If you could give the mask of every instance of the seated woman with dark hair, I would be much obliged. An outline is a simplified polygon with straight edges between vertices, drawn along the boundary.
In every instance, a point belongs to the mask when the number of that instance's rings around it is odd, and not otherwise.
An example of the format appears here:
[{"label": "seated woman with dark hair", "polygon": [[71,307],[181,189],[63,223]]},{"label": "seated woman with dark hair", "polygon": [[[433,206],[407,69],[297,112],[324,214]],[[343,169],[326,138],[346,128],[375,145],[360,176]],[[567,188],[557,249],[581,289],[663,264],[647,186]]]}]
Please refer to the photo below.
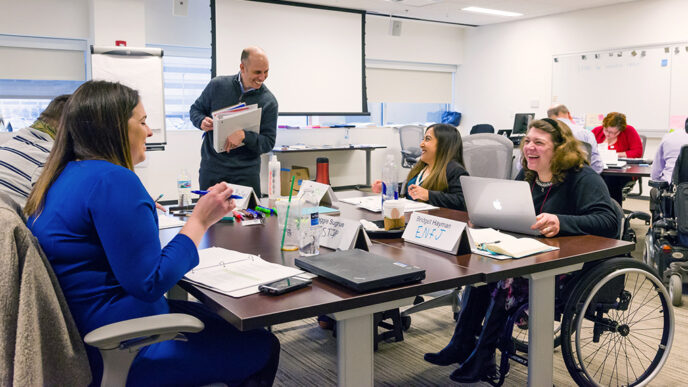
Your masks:
[{"label": "seated woman with dark hair", "polygon": [[[145,160],[145,139],[153,134],[146,124],[146,114],[137,92],[118,83],[90,80],[79,87],[67,103],[54,146],[43,171],[28,199],[25,210],[29,217],[27,224],[40,243],[57,277],[77,326],[82,336],[103,325],[139,317],[171,313],[186,313],[198,317],[206,326],[201,332],[186,334],[186,341],[171,340],[150,345],[138,353],[128,374],[128,385],[199,385],[220,382],[232,385],[271,385],[278,365],[280,346],[275,336],[263,329],[241,332],[199,303],[168,300],[163,295],[200,262],[197,247],[207,229],[235,207],[231,188],[225,183],[216,184],[198,202],[180,233],[161,249],[155,204],[134,171],[134,165]],[[97,348],[86,346],[94,381],[98,385],[102,374],[102,358]]]},{"label": "seated woman with dark hair", "polygon": [[[455,127],[447,124],[433,124],[427,128],[423,139],[420,144],[421,152],[420,159],[408,174],[407,181],[402,188],[402,196],[405,195],[413,200],[423,201],[435,206],[460,210],[465,210],[466,207],[460,182],[460,176],[469,175],[464,166],[462,141],[458,131]],[[381,193],[382,183],[379,179],[372,184],[372,192]]]},{"label": "seated woman with dark hair", "polygon": [[[606,187],[600,176],[588,166],[586,158],[568,126],[564,123],[549,119],[542,119],[531,122],[528,132],[521,142],[522,162],[523,169],[515,179],[527,181],[531,186],[533,202],[537,214],[536,221],[531,228],[539,231],[545,237],[589,234],[613,238],[617,237],[619,222],[614,205],[611,201]],[[467,288],[454,334],[449,344],[439,352],[425,354],[425,360],[438,365],[460,364],[459,368],[451,374],[451,380],[468,384],[494,375],[496,367],[494,359],[498,339],[509,313],[528,296],[527,279],[517,278],[500,281],[483,286]]]}]

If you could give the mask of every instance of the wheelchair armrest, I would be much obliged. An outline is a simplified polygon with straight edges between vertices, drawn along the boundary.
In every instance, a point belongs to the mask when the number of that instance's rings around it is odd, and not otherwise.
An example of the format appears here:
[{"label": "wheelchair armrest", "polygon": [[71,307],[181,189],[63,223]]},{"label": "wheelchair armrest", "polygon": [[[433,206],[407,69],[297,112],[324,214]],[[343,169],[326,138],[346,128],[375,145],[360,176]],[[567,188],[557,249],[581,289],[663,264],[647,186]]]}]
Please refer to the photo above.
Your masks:
[{"label": "wheelchair armrest", "polygon": [[659,190],[666,189],[670,186],[670,183],[669,183],[665,181],[649,180],[648,183],[649,186],[655,188]]},{"label": "wheelchair armrest", "polygon": [[138,341],[146,341],[148,345],[157,342],[173,339],[181,332],[189,332],[193,333],[201,331],[204,327],[203,322],[193,316],[187,314],[171,313],[144,317],[127,320],[106,325],[89,332],[84,338],[85,343],[103,350],[119,348],[124,342],[135,339]]},{"label": "wheelchair armrest", "polygon": [[628,215],[627,220],[629,221],[633,219],[638,219],[642,220],[646,222],[650,222],[652,216],[648,213],[640,211],[636,211]]}]

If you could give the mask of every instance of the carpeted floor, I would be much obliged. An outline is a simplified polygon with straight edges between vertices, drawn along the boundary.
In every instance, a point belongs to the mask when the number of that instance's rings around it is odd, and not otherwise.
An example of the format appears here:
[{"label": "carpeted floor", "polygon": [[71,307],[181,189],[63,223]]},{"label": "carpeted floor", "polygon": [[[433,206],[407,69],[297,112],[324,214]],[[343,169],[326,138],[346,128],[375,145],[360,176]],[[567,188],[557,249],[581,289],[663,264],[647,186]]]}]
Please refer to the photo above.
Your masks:
[{"label": "carpeted floor", "polygon": [[[381,343],[375,355],[375,386],[432,386],[455,385],[448,377],[455,367],[438,367],[425,362],[422,357],[424,353],[438,351],[447,343],[454,329],[451,310],[448,306],[413,314],[411,328],[405,333],[403,342],[391,342]],[[331,332],[319,328],[314,317],[272,327],[282,344],[282,351],[275,386],[336,386],[336,341]],[[682,334],[688,330],[688,297],[684,293],[684,306],[674,309],[676,324],[675,336],[669,359],[659,375],[651,382],[651,386],[673,386],[684,385],[688,379],[688,339]],[[559,349],[554,353],[554,382],[556,386],[570,386],[574,384],[565,367]],[[527,368],[512,362],[511,371],[505,383],[506,386],[523,386],[527,384]],[[633,221],[632,226],[638,235],[637,247],[633,255],[637,259],[641,259],[645,233],[647,228],[642,221]],[[623,202],[626,209],[647,211],[648,201],[630,199]],[[488,385],[487,383],[479,383],[475,386]]]}]

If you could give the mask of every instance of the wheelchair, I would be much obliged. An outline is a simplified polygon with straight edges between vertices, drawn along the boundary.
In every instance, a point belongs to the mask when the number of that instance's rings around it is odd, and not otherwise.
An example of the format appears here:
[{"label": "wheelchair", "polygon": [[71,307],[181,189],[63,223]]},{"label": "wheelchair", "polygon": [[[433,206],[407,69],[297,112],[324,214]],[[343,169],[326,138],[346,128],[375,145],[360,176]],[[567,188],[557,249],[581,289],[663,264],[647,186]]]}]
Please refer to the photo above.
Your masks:
[{"label": "wheelchair", "polygon": [[652,213],[652,223],[647,233],[645,241],[645,250],[643,256],[645,263],[655,268],[663,283],[667,287],[673,306],[680,306],[682,302],[682,291],[684,279],[688,278],[688,145],[682,147],[676,163],[671,183],[663,181],[648,181],[652,190],[650,196],[650,209]]},{"label": "wheelchair", "polygon": [[[555,292],[555,320],[553,330],[553,347],[561,346],[562,357],[569,373],[578,386],[623,385],[629,386],[645,385],[657,375],[668,358],[673,340],[675,326],[673,310],[667,290],[653,267],[629,257],[617,257],[601,261],[586,263],[580,271],[557,277]],[[502,354],[497,373],[483,380],[494,386],[502,385],[510,368],[510,360],[527,366],[528,358],[518,352],[527,352],[528,322],[528,302],[517,305],[509,316],[501,334],[497,347]],[[635,236],[629,225],[630,219],[650,217],[646,214],[634,213],[625,218],[619,233],[623,240],[635,241]]]}]

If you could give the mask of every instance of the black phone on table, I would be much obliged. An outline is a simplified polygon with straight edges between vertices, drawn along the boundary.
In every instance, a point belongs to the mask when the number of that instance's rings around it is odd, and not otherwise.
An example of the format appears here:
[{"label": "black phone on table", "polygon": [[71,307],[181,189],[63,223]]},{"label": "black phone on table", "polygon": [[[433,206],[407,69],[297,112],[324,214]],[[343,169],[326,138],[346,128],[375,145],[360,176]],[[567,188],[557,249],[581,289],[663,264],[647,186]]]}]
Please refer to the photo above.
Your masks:
[{"label": "black phone on table", "polygon": [[305,287],[311,284],[313,282],[309,279],[304,279],[292,277],[285,279],[271,283],[258,286],[260,292],[272,295],[279,295],[287,292]]}]

